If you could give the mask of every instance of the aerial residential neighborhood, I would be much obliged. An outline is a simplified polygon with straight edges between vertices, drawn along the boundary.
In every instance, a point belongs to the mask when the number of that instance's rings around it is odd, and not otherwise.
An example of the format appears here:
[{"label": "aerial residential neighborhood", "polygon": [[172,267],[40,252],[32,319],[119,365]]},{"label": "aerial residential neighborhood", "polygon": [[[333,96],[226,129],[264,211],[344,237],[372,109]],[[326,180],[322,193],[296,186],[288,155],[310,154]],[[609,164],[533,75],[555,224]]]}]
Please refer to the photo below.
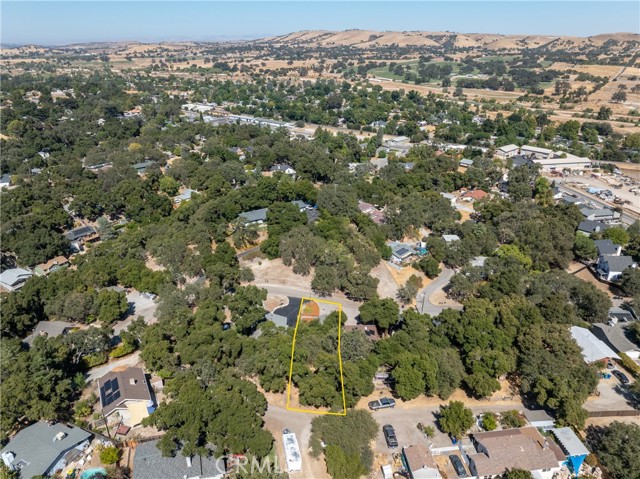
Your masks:
[{"label": "aerial residential neighborhood", "polygon": [[0,118],[0,479],[640,479],[640,2],[490,2],[486,1],[206,2],[2,2]]}]

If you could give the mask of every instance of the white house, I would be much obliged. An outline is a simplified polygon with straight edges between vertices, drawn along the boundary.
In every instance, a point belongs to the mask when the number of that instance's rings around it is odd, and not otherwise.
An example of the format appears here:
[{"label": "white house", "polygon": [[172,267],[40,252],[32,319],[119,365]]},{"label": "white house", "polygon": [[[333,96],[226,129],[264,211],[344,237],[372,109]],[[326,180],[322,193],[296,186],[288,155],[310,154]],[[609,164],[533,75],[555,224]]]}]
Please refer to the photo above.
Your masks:
[{"label": "white house", "polygon": [[296,170],[292,167],[290,165],[284,164],[275,164],[277,165],[273,165],[270,169],[270,172],[273,173],[280,172],[290,176],[295,177],[296,175]]},{"label": "white house", "polygon": [[637,266],[632,257],[628,256],[603,255],[598,258],[596,266],[596,270],[600,279],[608,281],[614,281],[619,280],[623,272],[628,268],[634,268]]},{"label": "white house", "polygon": [[9,291],[14,291],[20,289],[28,279],[32,276],[31,272],[22,268],[11,268],[13,269],[8,269],[0,273],[0,286]]},{"label": "white house", "polygon": [[395,146],[408,143],[411,139],[405,136],[398,136],[391,139],[387,140],[387,144],[391,146]]},{"label": "white house", "polygon": [[11,184],[11,175],[7,173],[0,176],[0,189],[2,188],[9,187]]}]

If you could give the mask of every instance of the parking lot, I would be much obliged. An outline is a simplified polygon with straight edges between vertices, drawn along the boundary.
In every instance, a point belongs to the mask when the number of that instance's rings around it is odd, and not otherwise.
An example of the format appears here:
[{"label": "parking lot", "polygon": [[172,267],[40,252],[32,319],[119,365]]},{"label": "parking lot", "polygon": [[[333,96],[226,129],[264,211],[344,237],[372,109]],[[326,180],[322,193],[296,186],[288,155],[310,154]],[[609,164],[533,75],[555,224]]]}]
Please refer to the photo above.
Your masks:
[{"label": "parking lot", "polygon": [[141,315],[147,324],[152,324],[157,321],[155,314],[157,307],[157,302],[150,298],[135,290],[132,290],[126,293],[129,309],[127,313],[128,315],[126,319],[115,324],[114,329],[115,334],[119,334],[120,331],[125,330],[133,320]]},{"label": "parking lot", "polygon": [[[628,391],[628,387],[621,384],[618,379],[613,376],[607,379],[600,379],[597,387],[598,395],[589,397],[584,406],[586,410],[595,412],[600,411],[614,411],[633,410],[634,408],[631,402],[632,396]],[[623,371],[632,383],[633,381],[632,374]]]}]

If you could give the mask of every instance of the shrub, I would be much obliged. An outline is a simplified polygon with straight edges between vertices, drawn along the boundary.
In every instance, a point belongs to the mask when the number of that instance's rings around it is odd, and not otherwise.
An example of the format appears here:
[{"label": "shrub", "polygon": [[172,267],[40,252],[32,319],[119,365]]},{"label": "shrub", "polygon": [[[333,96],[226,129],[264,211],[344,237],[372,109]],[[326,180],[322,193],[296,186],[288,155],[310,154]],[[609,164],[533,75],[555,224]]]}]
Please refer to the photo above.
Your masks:
[{"label": "shrub", "polygon": [[135,345],[127,342],[123,342],[108,355],[112,358],[117,358],[128,355],[135,351],[136,348]]},{"label": "shrub", "polygon": [[116,463],[120,460],[121,452],[117,447],[113,446],[103,448],[100,452],[100,459],[103,464],[107,465],[111,465]]},{"label": "shrub", "polygon": [[505,427],[510,428],[514,428],[523,427],[525,424],[525,420],[522,418],[517,410],[510,410],[505,412],[501,413],[501,424]]},{"label": "shrub", "polygon": [[619,353],[620,359],[623,366],[632,373],[633,376],[636,377],[640,376],[640,368],[629,356],[624,353]]},{"label": "shrub", "polygon": [[100,352],[88,355],[83,358],[86,366],[89,369],[106,363],[108,360],[108,356],[107,352],[102,351],[104,352]]},{"label": "shrub", "polygon": [[482,428],[486,430],[487,431],[492,431],[496,429],[498,424],[496,415],[494,413],[486,412],[487,413],[483,413],[482,420]]}]

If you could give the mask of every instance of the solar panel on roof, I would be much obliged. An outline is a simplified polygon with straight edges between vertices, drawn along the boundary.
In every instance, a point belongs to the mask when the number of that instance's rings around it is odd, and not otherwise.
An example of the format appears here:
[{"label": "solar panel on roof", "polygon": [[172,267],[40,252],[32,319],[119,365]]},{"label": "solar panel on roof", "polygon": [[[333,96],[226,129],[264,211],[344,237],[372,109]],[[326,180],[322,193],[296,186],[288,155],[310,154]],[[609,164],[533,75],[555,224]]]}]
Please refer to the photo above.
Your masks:
[{"label": "solar panel on roof", "polygon": [[120,398],[121,395],[117,378],[115,378],[106,381],[103,386],[100,387],[100,392],[102,407],[106,407],[115,401]]}]

